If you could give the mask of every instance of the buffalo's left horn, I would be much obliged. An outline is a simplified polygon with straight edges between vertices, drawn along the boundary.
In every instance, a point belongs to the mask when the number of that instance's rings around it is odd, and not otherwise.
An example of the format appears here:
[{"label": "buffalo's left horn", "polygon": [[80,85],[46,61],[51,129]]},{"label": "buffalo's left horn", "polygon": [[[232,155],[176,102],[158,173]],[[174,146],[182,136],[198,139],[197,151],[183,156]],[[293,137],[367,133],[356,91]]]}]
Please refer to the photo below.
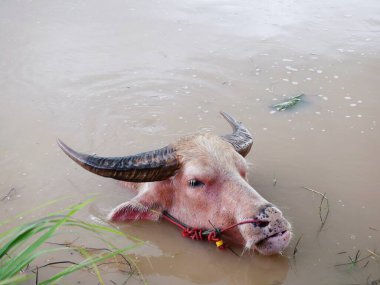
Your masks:
[{"label": "buffalo's left horn", "polygon": [[253,138],[249,131],[243,126],[241,122],[238,121],[228,114],[224,112],[220,112],[222,116],[226,119],[233,129],[233,133],[231,134],[226,135],[222,136],[223,139],[231,144],[232,144],[236,151],[242,155],[244,157],[248,154],[252,146],[253,142]]},{"label": "buffalo's left horn", "polygon": [[66,145],[61,140],[57,139],[57,142],[60,148],[73,160],[85,169],[98,175],[123,181],[134,182],[148,182],[164,180],[174,175],[176,171],[181,167],[174,148],[170,145],[160,149],[142,153],[136,155],[121,157],[100,157],[93,155],[84,154],[77,152]]}]

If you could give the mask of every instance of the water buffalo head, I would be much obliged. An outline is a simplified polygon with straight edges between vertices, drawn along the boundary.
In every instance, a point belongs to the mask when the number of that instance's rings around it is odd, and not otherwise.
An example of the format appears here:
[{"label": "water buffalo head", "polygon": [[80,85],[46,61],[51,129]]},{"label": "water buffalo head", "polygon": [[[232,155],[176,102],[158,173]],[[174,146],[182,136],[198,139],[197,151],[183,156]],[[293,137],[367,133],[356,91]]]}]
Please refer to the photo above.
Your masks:
[{"label": "water buffalo head", "polygon": [[261,196],[247,181],[247,164],[244,158],[250,151],[253,141],[251,134],[242,124],[226,113],[222,112],[223,116],[233,128],[233,133],[222,136],[217,136],[210,133],[203,133],[185,137],[172,144],[160,149],[130,156],[118,157],[101,157],[79,153],[69,147],[58,139],[58,144],[65,153],[79,165],[95,174],[123,181],[128,187],[137,191],[137,195],[130,200],[121,204],[111,211],[108,217],[110,221],[121,222],[130,221],[138,219],[159,220],[161,212],[165,211],[191,227],[204,228],[210,228],[210,221],[216,227],[223,228],[235,223],[250,219],[255,219],[261,222],[255,223],[243,224],[226,233],[230,241],[244,246],[248,249],[254,249],[263,254],[267,255],[279,253],[289,244],[291,237],[290,225],[279,209]]}]

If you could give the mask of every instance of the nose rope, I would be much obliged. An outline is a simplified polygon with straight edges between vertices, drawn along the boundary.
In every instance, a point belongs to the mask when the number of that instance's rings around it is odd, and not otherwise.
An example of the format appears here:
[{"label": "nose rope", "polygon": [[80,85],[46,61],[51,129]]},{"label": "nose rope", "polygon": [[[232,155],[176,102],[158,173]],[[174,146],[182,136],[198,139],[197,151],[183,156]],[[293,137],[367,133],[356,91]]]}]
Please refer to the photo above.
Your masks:
[{"label": "nose rope", "polygon": [[173,224],[182,229],[182,237],[189,238],[193,240],[202,240],[211,242],[215,242],[217,248],[222,249],[228,248],[221,238],[222,234],[231,229],[240,225],[251,223],[262,223],[262,221],[255,219],[251,219],[242,221],[231,225],[225,228],[215,228],[213,225],[213,229],[206,229],[202,228],[190,227],[177,219],[171,215],[166,211],[162,211],[162,217]]}]

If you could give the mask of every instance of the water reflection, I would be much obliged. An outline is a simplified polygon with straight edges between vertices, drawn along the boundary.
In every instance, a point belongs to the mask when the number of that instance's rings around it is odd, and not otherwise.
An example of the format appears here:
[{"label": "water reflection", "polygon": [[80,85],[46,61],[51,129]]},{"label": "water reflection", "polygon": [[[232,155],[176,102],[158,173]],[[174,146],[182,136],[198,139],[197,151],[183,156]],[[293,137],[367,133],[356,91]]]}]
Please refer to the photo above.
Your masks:
[{"label": "water reflection", "polygon": [[[171,276],[197,284],[248,284],[252,285],[275,284],[282,284],[286,278],[289,268],[288,258],[280,255],[272,256],[264,256],[254,253],[247,253],[242,256],[237,256],[228,250],[220,250],[215,247],[213,243],[209,243],[202,241],[194,241],[182,238],[181,233],[170,225],[163,222],[159,224],[151,223],[138,223],[133,226],[125,226],[124,229],[128,234],[132,232],[144,240],[148,240],[150,245],[138,255],[134,255],[134,259],[143,274],[149,280],[153,276],[159,275],[163,277],[169,277]],[[234,248],[234,251],[241,253],[242,248]],[[164,278],[161,280],[168,280]]]}]

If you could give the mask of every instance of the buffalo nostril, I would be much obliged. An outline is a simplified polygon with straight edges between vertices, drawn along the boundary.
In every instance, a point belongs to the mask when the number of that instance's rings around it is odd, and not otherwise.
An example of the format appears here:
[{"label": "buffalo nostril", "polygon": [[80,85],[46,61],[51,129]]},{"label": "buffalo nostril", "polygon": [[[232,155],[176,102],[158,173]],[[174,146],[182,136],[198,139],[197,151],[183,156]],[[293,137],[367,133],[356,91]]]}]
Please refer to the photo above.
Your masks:
[{"label": "buffalo nostril", "polygon": [[267,221],[259,221],[255,223],[254,224],[261,228],[267,227],[269,224],[269,222]]},{"label": "buffalo nostril", "polygon": [[269,224],[269,222],[267,221],[263,221],[261,222],[257,225],[261,228],[267,227]]},{"label": "buffalo nostril", "polygon": [[266,214],[266,210],[269,208],[273,208],[274,207],[273,204],[268,203],[260,207],[259,212],[260,214],[264,215]]}]

